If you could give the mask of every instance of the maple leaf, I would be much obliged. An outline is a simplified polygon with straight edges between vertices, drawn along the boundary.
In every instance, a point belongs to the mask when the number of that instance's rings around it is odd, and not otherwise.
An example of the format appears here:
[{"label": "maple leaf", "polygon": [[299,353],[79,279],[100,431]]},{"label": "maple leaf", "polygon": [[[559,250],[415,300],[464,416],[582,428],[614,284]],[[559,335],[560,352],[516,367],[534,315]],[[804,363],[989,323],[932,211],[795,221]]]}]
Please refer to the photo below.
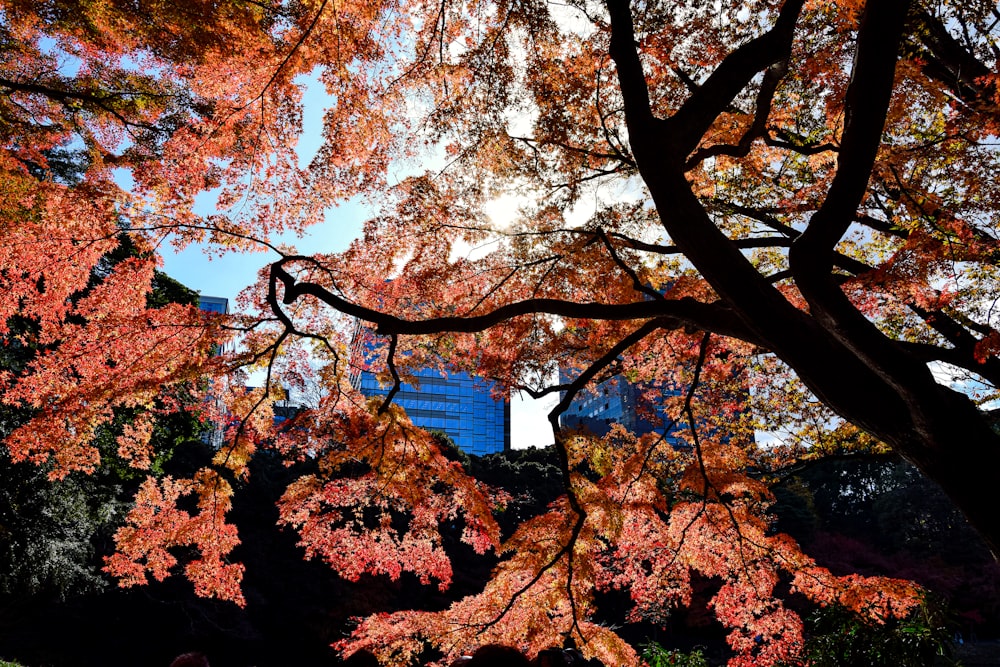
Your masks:
[{"label": "maple leaf", "polygon": [[[0,85],[0,335],[10,333],[12,317],[31,322],[35,359],[0,375],[0,401],[35,414],[3,443],[14,459],[48,463],[56,477],[102,465],[92,439],[122,409],[142,413],[183,383],[210,385],[216,399],[203,410],[228,432],[213,465],[247,481],[248,462],[263,448],[316,463],[317,471],[290,484],[280,504],[282,521],[298,529],[304,549],[349,576],[410,573],[444,588],[451,578],[441,527],[462,521],[464,539],[481,552],[501,545],[490,497],[397,408],[356,394],[350,376],[368,364],[393,388],[420,369],[469,372],[536,397],[560,396],[550,417],[567,493],[547,514],[524,523],[503,548],[507,555],[482,593],[439,613],[408,612],[366,620],[343,648],[373,647],[387,660],[406,662],[428,641],[450,656],[478,641],[505,641],[532,652],[572,635],[585,653],[619,665],[636,659],[614,632],[592,623],[596,589],[630,588],[637,618],[655,618],[689,599],[692,572],[720,579],[711,608],[730,629],[735,665],[794,659],[802,625],[774,593],[783,579],[810,598],[877,615],[905,613],[916,593],[904,582],[833,577],[770,527],[766,471],[829,452],[893,450],[917,465],[951,497],[995,552],[1000,550],[1000,522],[992,508],[999,437],[974,397],[953,388],[931,369],[947,363],[997,391],[997,220],[997,67],[989,6],[811,1],[671,5],[610,0],[563,5],[490,2],[180,2],[139,11],[116,3],[90,4],[73,13],[16,0],[3,5]],[[237,539],[223,516],[229,489],[217,470],[189,480],[151,479],[144,485],[109,567],[131,583],[177,570],[171,548],[192,545],[201,555],[185,568],[200,592],[238,600],[239,565],[224,560]],[[179,247],[202,240],[218,253],[268,248],[279,252],[240,301],[245,314],[222,321],[179,306],[151,308],[146,300],[158,248],[167,240]],[[661,437],[570,433],[557,420],[580,391],[618,378],[641,384]],[[347,251],[304,256],[272,239],[321,220],[331,206],[359,196],[372,202],[373,215]],[[299,75],[313,75],[329,93],[321,145],[307,164],[299,160],[303,92]],[[316,393],[294,427],[275,433],[270,408],[282,383]],[[140,417],[119,433],[120,454],[139,469],[149,465],[148,420]],[[352,353],[357,320],[390,343],[365,363]],[[241,331],[241,353],[213,359],[225,325]],[[124,233],[140,251],[133,260],[104,266]],[[218,210],[207,216],[194,210],[198,195],[215,191]],[[240,372],[264,371],[265,387],[246,392]],[[518,211],[496,222],[489,213],[513,197]],[[778,446],[757,446],[754,432],[777,434]],[[178,508],[195,495],[198,512]]]},{"label": "maple leaf", "polygon": [[[230,508],[231,487],[213,471],[202,469],[191,480],[183,480],[147,478],[136,495],[135,503],[123,526],[114,534],[118,551],[107,559],[105,570],[118,578],[123,586],[146,583],[148,575],[162,582],[179,562],[169,549],[177,547],[194,547],[200,556],[184,566],[185,575],[194,583],[197,595],[233,601],[240,606],[246,604],[239,586],[244,568],[241,564],[226,562],[226,557],[239,542],[235,526],[225,523],[225,514]],[[198,512],[193,514],[178,507],[178,500],[190,494],[198,495]]]}]

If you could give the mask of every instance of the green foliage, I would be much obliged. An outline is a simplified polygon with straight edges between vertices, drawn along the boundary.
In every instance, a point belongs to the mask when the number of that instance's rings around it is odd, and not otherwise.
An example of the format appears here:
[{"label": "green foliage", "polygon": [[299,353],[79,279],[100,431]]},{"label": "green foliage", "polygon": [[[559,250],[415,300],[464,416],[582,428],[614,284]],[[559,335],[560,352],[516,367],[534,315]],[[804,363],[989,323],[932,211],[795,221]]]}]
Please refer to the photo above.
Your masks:
[{"label": "green foliage", "polygon": [[461,464],[465,470],[469,470],[471,463],[471,458],[467,453],[460,449],[451,436],[444,431],[432,429],[427,431],[437,443],[441,450],[443,455],[450,460],[455,461]]},{"label": "green foliage", "polygon": [[[915,467],[896,458],[880,458],[821,461],[782,484],[785,503],[779,507],[779,515],[785,520],[792,519],[796,510],[793,496],[797,496],[799,513],[815,513],[815,528],[862,536],[872,539],[884,551],[904,550],[929,556],[951,552],[978,541],[961,516],[940,490],[922,476]],[[797,533],[804,521],[800,517],[790,532]]]},{"label": "green foliage", "polygon": [[[115,527],[127,510],[129,501],[146,472],[133,469],[118,455],[117,435],[138,415],[138,409],[116,410],[114,422],[98,430],[94,442],[103,463],[93,475],[74,473],[56,482],[47,478],[51,465],[13,462],[5,446],[0,444],[0,596],[27,596],[45,593],[62,597],[100,590],[108,583],[99,570],[101,553],[110,543]],[[162,476],[165,465],[181,445],[199,444],[203,426],[191,413],[163,414],[156,419],[152,439],[155,453],[150,472]],[[37,323],[25,317],[13,317],[7,323],[8,333],[0,338],[0,370],[20,374],[40,351],[37,341]],[[151,306],[161,306],[171,302],[197,304],[197,294],[159,271],[147,299]],[[90,289],[108,276],[116,264],[139,253],[127,235],[120,236],[121,244],[102,259],[92,272]],[[34,414],[31,408],[0,404],[0,443],[15,429],[29,421]]]},{"label": "green foliage", "polygon": [[116,497],[122,489],[96,478],[75,474],[54,483],[45,478],[45,470],[28,463],[12,464],[5,450],[0,449],[0,593],[11,595],[28,595],[45,591],[54,592],[62,596],[101,588],[105,583],[95,566],[94,539],[110,538],[112,523],[116,515],[121,515],[127,506]]},{"label": "green foliage", "polygon": [[951,632],[938,608],[925,602],[904,620],[891,620],[881,623],[862,618],[840,606],[833,605],[817,610],[807,620],[808,635],[802,656],[810,667],[929,667],[933,665],[959,665],[951,657]]},{"label": "green foliage", "polygon": [[[6,448],[0,447],[0,594],[17,596],[50,593],[62,597],[103,589],[107,581],[99,571],[100,557],[110,544],[112,535],[145,472],[132,469],[119,458],[113,429],[101,429],[95,442],[104,465],[92,475],[73,473],[58,481],[48,480],[49,465],[36,465],[30,462],[13,463]],[[203,425],[191,414],[178,413],[160,417],[154,427],[152,442],[157,454],[152,463],[152,474],[164,474],[164,464],[172,469],[183,464],[182,460],[174,461],[174,453],[204,446],[198,438]],[[0,439],[29,416],[27,410],[0,406]],[[119,428],[125,424],[124,417],[115,423]]]},{"label": "green foliage", "polygon": [[473,477],[493,487],[502,489],[511,495],[511,500],[506,509],[497,519],[505,536],[510,535],[518,524],[542,513],[552,501],[564,493],[562,472],[559,468],[557,454],[553,446],[543,448],[533,447],[473,458],[469,470]]},{"label": "green foliage", "polygon": [[667,649],[655,642],[650,642],[643,646],[642,658],[649,667],[708,667],[709,663],[700,649],[694,649],[689,654],[676,649]]},{"label": "green foliage", "polygon": [[[0,595],[32,595],[46,590],[63,595],[101,588],[103,581],[93,564],[94,556],[93,540],[114,514],[125,509],[114,501],[120,489],[95,482],[92,478],[75,474],[59,482],[50,482],[47,478],[47,468],[28,463],[13,464],[5,447],[0,446]],[[20,373],[37,352],[31,341],[35,328],[34,323],[23,318],[11,318],[8,335],[0,339],[0,370]],[[0,442],[9,433],[29,420],[33,413],[29,408],[0,405]]]},{"label": "green foliage", "polygon": [[1000,626],[1000,604],[995,593],[1000,583],[1000,570],[984,543],[940,489],[911,465],[894,457],[845,457],[818,461],[803,466],[772,487],[777,501],[773,509],[777,517],[776,531],[790,533],[819,563],[839,574],[850,572],[884,575],[913,580],[945,601],[950,609],[981,633],[994,634]]}]

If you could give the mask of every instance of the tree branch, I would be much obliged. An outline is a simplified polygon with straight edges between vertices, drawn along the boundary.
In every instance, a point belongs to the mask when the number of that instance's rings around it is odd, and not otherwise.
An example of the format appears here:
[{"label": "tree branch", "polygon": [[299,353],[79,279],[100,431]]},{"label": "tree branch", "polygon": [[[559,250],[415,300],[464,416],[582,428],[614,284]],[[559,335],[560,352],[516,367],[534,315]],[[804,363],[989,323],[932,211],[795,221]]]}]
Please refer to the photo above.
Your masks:
[{"label": "tree branch", "polygon": [[[692,152],[720,113],[725,110],[758,72],[773,65],[787,60],[790,55],[795,25],[805,0],[788,0],[781,8],[774,26],[767,32],[747,42],[729,54],[725,58],[709,77],[667,121],[679,152],[685,157]],[[776,86],[784,72],[779,68],[771,74],[771,80],[766,76],[757,100],[769,109],[770,99],[774,91],[767,91],[770,84]],[[756,122],[766,123],[767,111],[760,117],[762,109],[759,105]]]},{"label": "tree branch", "polygon": [[398,341],[398,336],[394,334],[390,336],[390,343],[387,355],[387,365],[392,376],[393,380],[393,384],[382,403],[379,407],[377,413],[380,415],[385,413],[395,396],[401,388],[401,379],[396,368],[394,357]]},{"label": "tree branch", "polygon": [[544,314],[573,318],[617,321],[639,319],[664,318],[671,320],[673,328],[688,327],[708,330],[719,334],[743,339],[752,343],[759,342],[758,338],[737,319],[729,308],[720,302],[704,303],[689,297],[652,301],[646,300],[623,304],[581,303],[549,298],[534,298],[501,306],[488,313],[480,315],[435,317],[422,320],[408,320],[354,303],[314,283],[299,282],[284,268],[286,264],[299,260],[308,261],[309,257],[289,256],[270,264],[271,280],[281,281],[284,292],[282,302],[288,305],[303,296],[310,295],[345,314],[376,324],[378,334],[422,335],[448,332],[467,333],[482,331],[521,315]]},{"label": "tree branch", "polygon": [[685,166],[686,171],[692,169],[707,158],[723,155],[741,158],[749,154],[753,141],[758,138],[767,136],[767,121],[777,87],[787,71],[788,59],[785,59],[769,67],[765,75],[756,99],[754,119],[742,136],[737,145],[718,144],[697,150],[688,160]]},{"label": "tree branch", "polygon": [[893,88],[898,48],[901,38],[909,0],[886,0],[886,2],[867,2],[861,24],[851,80],[845,96],[845,123],[838,160],[838,168],[824,202],[811,219],[807,228],[793,246],[791,262],[800,266],[800,271],[808,286],[828,275],[832,260],[833,249],[848,229],[864,196],[878,150]]},{"label": "tree branch", "polygon": [[914,12],[915,33],[922,47],[911,45],[924,63],[922,70],[927,76],[944,84],[960,100],[972,109],[995,116],[1000,112],[994,98],[995,88],[994,84],[983,85],[982,81],[991,74],[991,69],[986,65],[950,34],[943,23],[924,9]]},{"label": "tree branch", "polygon": [[102,110],[115,118],[125,127],[133,127],[163,135],[170,134],[167,129],[129,119],[109,103],[110,99],[116,97],[123,99],[135,97],[163,97],[163,95],[155,95],[139,92],[116,92],[100,93],[69,89],[62,89],[35,82],[16,81],[8,78],[0,77],[0,85],[10,91],[37,94],[59,103],[71,111],[77,111],[82,107],[88,106]]}]

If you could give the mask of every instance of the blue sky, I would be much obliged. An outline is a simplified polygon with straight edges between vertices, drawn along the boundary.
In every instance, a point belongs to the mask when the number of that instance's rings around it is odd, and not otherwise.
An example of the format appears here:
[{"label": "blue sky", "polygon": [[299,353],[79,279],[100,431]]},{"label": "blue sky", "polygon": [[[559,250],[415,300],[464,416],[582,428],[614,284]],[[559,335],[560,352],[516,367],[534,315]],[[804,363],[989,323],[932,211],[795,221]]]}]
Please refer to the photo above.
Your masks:
[{"label": "blue sky", "polygon": [[[238,293],[255,281],[257,272],[262,266],[278,259],[278,255],[269,250],[253,253],[228,253],[220,257],[210,256],[204,252],[204,246],[190,246],[180,253],[164,248],[164,271],[201,294],[234,299]],[[294,245],[304,254],[339,252],[347,248],[351,241],[359,235],[366,213],[362,207],[348,203],[326,213],[326,222],[312,228],[302,238],[291,234],[279,237],[278,242]]]},{"label": "blue sky", "polygon": [[[277,259],[277,255],[269,251],[254,253],[228,253],[221,257],[208,257],[200,246],[192,246],[179,253],[172,252],[167,247],[164,252],[164,271],[202,294],[233,299],[242,290],[254,282],[258,270],[266,264]],[[275,241],[296,246],[303,254],[343,251],[360,232],[362,223],[368,214],[360,205],[348,203],[327,212],[325,222],[309,230],[305,236],[299,238],[292,234],[281,236]],[[333,101],[315,76],[301,79],[306,86],[303,98],[303,131],[298,148],[299,162],[303,166],[311,160],[321,145],[323,112]],[[206,193],[202,198],[205,209],[202,213],[211,213],[215,198]]]}]

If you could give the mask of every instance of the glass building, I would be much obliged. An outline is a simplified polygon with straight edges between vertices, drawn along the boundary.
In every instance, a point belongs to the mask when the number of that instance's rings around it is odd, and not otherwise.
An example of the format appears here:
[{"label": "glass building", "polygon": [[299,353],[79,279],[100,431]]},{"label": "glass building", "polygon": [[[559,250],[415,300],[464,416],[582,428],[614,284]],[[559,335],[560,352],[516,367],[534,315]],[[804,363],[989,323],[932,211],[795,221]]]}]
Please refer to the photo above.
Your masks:
[{"label": "glass building", "polygon": [[[199,295],[199,307],[202,311],[224,315],[229,313],[228,298]],[[210,431],[203,436],[206,442],[212,446],[216,450],[222,446],[224,438],[224,429],[222,424],[216,423],[210,424]],[[222,347],[214,346],[212,352],[213,355],[221,354],[225,351]],[[206,399],[219,405],[220,399],[209,394]]]},{"label": "glass building", "polygon": [[[429,430],[442,431],[451,437],[459,448],[467,453],[479,456],[510,450],[510,407],[507,401],[491,396],[492,383],[474,378],[463,372],[450,373],[443,377],[437,371],[428,369],[416,372],[420,388],[404,383],[394,397],[393,402],[403,408],[414,425]],[[362,371],[358,376],[358,388],[365,396],[386,396],[390,388],[381,386],[372,372]]]},{"label": "glass building", "polygon": [[[652,432],[665,433],[667,439],[677,446],[681,443],[670,436],[671,422],[662,409],[655,404],[651,396],[658,395],[676,396],[677,390],[661,389],[654,391],[630,382],[623,375],[617,375],[591,388],[586,388],[577,393],[567,409],[560,417],[560,425],[565,428],[583,428],[599,436],[607,435],[613,424],[620,424],[632,433],[639,435]],[[574,379],[568,374],[561,370],[560,381],[565,383]]]},{"label": "glass building", "polygon": [[[662,435],[667,443],[678,449],[686,449],[691,446],[680,437],[678,429],[685,429],[686,425],[677,426],[667,413],[664,403],[669,399],[679,397],[685,390],[664,382],[650,383],[633,383],[620,374],[591,387],[579,391],[560,418],[560,425],[565,428],[582,428],[598,436],[605,436],[614,424],[620,424],[636,435],[655,433]],[[749,396],[749,389],[745,386],[736,390],[732,398],[746,406],[746,400]],[[570,383],[575,377],[564,369],[560,369],[560,383]],[[729,441],[733,434],[726,432],[713,432],[723,441]]]},{"label": "glass building", "polygon": [[[493,396],[494,383],[461,372],[442,374],[438,370],[426,369],[415,373],[419,387],[403,383],[392,401],[404,409],[413,424],[424,429],[441,431],[449,436],[463,452],[479,456],[510,450],[510,406],[508,401]],[[372,372],[358,368],[357,362],[351,376],[351,384],[365,396],[387,396],[390,387],[382,386]],[[372,338],[364,328],[358,326],[352,347],[352,359],[366,358],[365,350],[372,349]]]},{"label": "glass building", "polygon": [[220,314],[229,314],[228,302],[228,298],[199,295],[199,308],[203,311]]}]

